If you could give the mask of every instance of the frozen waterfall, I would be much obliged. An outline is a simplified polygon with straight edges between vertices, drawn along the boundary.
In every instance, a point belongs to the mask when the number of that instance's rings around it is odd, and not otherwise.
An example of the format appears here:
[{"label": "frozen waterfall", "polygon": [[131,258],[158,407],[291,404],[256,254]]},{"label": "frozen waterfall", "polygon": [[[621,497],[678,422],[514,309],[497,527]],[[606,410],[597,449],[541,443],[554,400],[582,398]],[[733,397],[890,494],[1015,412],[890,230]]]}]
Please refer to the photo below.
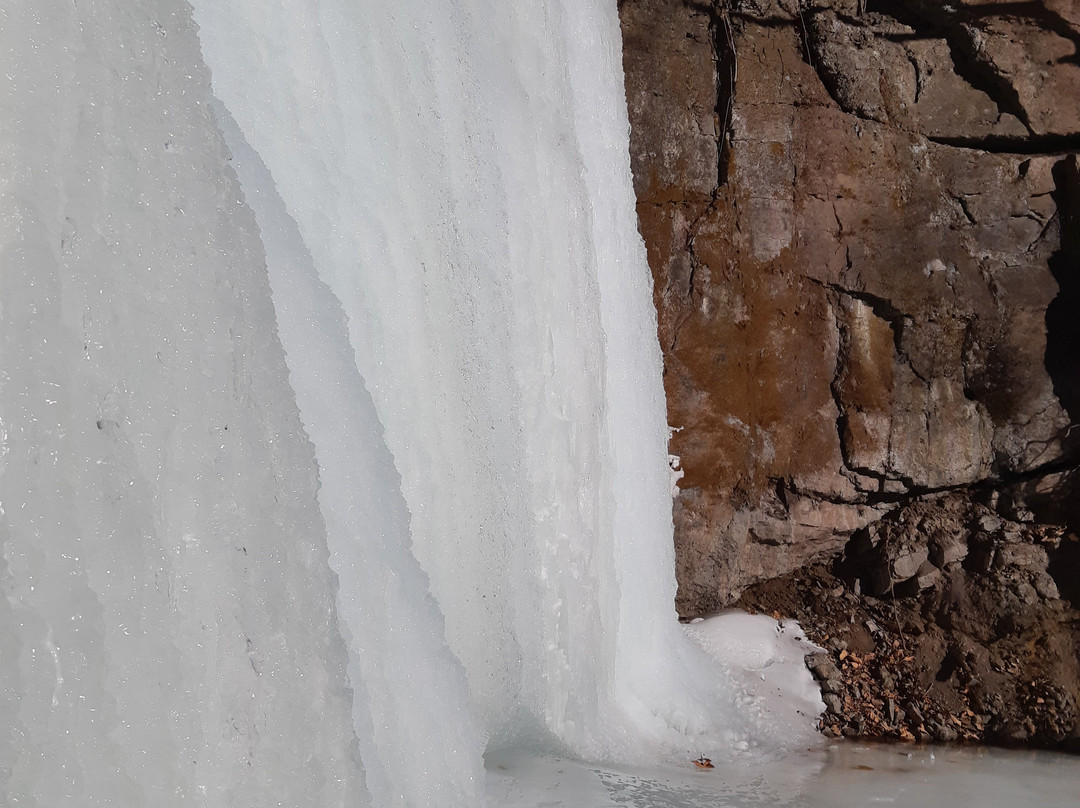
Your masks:
[{"label": "frozen waterfall", "polygon": [[661,363],[648,269],[635,224],[615,1],[355,0],[198,0],[94,1],[60,4],[13,0],[0,9],[0,543],[0,775],[11,806],[482,805],[485,752],[507,748],[557,751],[590,759],[637,762],[776,750],[810,737],[810,722],[776,714],[677,625]]}]

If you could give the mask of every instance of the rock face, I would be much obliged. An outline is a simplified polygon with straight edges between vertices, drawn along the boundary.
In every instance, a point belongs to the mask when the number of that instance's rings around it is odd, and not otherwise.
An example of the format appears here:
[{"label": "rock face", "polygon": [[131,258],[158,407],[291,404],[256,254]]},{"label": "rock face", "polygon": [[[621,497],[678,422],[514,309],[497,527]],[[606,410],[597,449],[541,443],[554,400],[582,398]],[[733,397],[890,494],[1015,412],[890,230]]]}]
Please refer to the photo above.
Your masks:
[{"label": "rock face", "polygon": [[[1075,0],[964,0],[948,5],[930,0],[720,0],[621,0],[632,157],[640,223],[654,276],[674,453],[685,471],[675,505],[679,611],[689,617],[732,603],[746,587],[817,562],[837,563],[854,539],[873,543],[899,511],[946,493],[1019,524],[1079,527],[1080,317],[1080,12]],[[926,580],[969,544],[915,533],[904,556],[884,559],[880,579],[925,593],[939,583]],[[1047,557],[1063,595],[1077,590],[1060,577],[1077,568],[1077,543],[1065,539]]]}]

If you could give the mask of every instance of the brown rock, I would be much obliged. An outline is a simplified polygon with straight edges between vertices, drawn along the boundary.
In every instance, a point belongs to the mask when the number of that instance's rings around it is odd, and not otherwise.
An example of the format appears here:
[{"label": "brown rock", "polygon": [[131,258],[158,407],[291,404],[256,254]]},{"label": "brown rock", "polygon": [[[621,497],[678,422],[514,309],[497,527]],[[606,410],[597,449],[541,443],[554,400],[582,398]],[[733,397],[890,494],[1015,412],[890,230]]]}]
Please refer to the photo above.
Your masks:
[{"label": "brown rock", "polygon": [[[675,508],[679,610],[689,616],[722,607],[749,584],[839,554],[851,536],[905,501],[961,486],[1009,489],[1011,511],[1069,512],[1075,477],[1038,486],[1068,468],[1070,415],[1059,397],[1068,387],[1067,318],[1048,343],[1047,312],[1060,293],[1053,262],[1073,259],[1062,221],[1072,222],[1070,156],[1061,156],[1077,133],[1075,21],[1068,5],[904,2],[868,15],[860,2],[825,2],[810,12],[784,0],[739,5],[626,0],[620,4],[639,221],[654,275],[670,422],[676,428],[671,447],[685,470]],[[939,546],[939,566],[961,560],[963,543]]]},{"label": "brown rock", "polygon": [[899,2],[760,0],[620,0],[637,211],[652,270],[673,436],[671,448],[685,471],[674,506],[679,611],[686,616],[716,610],[742,595],[743,606],[796,617],[829,654],[810,660],[830,708],[820,723],[825,734],[1080,747],[1080,637],[1074,604],[1080,604],[1080,317],[1080,5],[1072,0],[906,0]]},{"label": "brown rock", "polygon": [[826,8],[809,15],[808,36],[813,59],[821,64],[821,75],[835,101],[848,113],[926,135],[946,138],[1023,137],[1028,131],[1016,116],[1002,111],[988,93],[964,80],[958,73],[947,37],[909,26],[887,15],[870,15],[855,19]]},{"label": "brown rock", "polygon": [[1022,113],[1022,119],[1034,135],[1080,133],[1080,106],[1075,102],[1080,96],[1080,64],[1076,62],[1078,25],[1063,25],[1058,31],[1045,27],[1046,18],[1003,16],[988,16],[966,25],[974,58],[1014,92]]}]

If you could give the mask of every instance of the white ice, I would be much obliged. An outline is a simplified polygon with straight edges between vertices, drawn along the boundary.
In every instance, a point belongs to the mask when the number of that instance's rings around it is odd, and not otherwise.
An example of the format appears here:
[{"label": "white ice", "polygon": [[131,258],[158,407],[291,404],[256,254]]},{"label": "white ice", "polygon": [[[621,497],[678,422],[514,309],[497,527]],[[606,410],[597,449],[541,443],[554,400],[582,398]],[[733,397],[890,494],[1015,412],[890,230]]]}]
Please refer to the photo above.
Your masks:
[{"label": "white ice", "polygon": [[746,709],[757,714],[759,721],[777,735],[790,739],[790,744],[796,746],[807,738],[807,731],[825,709],[819,686],[808,674],[805,659],[806,655],[824,650],[809,641],[797,622],[790,620],[776,620],[766,615],[750,615],[736,610],[701,620],[696,620],[686,627],[687,634],[702,647],[714,661],[717,669],[725,672],[735,689],[742,693]]},{"label": "white ice", "polygon": [[0,545],[0,803],[8,806],[359,805],[367,797],[351,717],[346,647],[338,625],[311,447],[304,435],[277,335],[259,234],[228,164],[222,138],[209,108],[209,78],[186,4],[169,1],[49,3],[11,0],[0,6]]},{"label": "white ice", "polygon": [[[399,638],[421,633],[431,640],[400,657],[398,681],[435,658],[460,661],[468,690],[463,701],[450,686],[429,689],[442,710],[476,717],[477,733],[441,716],[431,723],[460,729],[452,742],[434,728],[416,731],[406,722],[375,723],[386,741],[361,751],[378,794],[464,794],[470,778],[479,783],[482,750],[523,743],[564,749],[600,760],[684,759],[690,747],[718,756],[751,748],[774,754],[798,739],[693,643],[675,621],[667,434],[648,270],[634,222],[616,11],[610,4],[401,3],[360,9],[348,3],[296,4],[269,16],[237,1],[195,4],[203,46],[242,183],[264,234],[288,231],[290,248],[280,251],[264,238],[284,343],[302,415],[319,460],[331,552],[342,583],[338,606],[355,648],[386,648],[370,614],[394,614]],[[431,620],[379,601],[339,560],[367,554],[356,570],[411,568],[411,552],[429,578],[449,654],[434,647]],[[390,502],[404,501],[408,516],[372,538],[368,504],[349,498],[348,466],[384,437],[395,471],[378,490]],[[327,352],[355,358],[353,387],[370,392],[359,407],[316,369]],[[471,751],[474,757],[417,778],[395,761],[431,759],[432,747]],[[305,305],[293,282],[298,268],[318,286],[320,302]],[[422,602],[427,582],[411,573],[401,603]],[[343,439],[355,419],[376,423],[375,438]],[[388,667],[361,662],[351,669],[359,686]],[[320,324],[320,313],[339,309],[333,329]],[[802,715],[802,739],[812,732],[813,719]]]}]

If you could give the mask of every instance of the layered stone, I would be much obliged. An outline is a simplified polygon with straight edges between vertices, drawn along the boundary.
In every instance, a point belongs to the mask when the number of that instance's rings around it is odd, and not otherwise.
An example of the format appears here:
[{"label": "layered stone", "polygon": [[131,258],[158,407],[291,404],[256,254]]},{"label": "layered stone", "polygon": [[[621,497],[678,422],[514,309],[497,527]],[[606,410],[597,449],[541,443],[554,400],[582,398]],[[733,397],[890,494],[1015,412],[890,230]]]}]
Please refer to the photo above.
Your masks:
[{"label": "layered stone", "polygon": [[1068,3],[1039,4],[872,2],[834,0],[804,10],[792,0],[737,4],[626,0],[621,5],[638,214],[655,278],[674,453],[685,471],[675,505],[680,612],[692,615],[720,608],[750,584],[838,554],[853,535],[904,504],[941,491],[961,491],[984,499],[994,491],[1010,517],[1074,520],[1065,495],[1075,479],[1073,369],[1066,360],[1077,332],[1052,312],[1077,290],[1059,279],[1076,270],[1076,238],[1063,223],[1076,222],[1076,194],[1069,190],[1080,142],[1080,67],[1075,56],[1080,34]]}]

